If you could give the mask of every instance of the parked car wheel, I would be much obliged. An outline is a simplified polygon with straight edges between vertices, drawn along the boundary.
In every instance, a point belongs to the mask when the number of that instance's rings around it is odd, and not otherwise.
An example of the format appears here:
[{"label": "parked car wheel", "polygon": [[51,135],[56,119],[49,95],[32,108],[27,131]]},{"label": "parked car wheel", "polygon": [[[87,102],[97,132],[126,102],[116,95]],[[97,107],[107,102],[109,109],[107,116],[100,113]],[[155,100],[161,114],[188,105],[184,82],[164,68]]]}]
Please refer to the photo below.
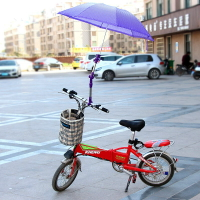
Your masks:
[{"label": "parked car wheel", "polygon": [[38,70],[39,69],[35,69],[36,73]]},{"label": "parked car wheel", "polygon": [[158,69],[154,68],[150,70],[148,76],[149,79],[158,79],[160,76],[160,71]]},{"label": "parked car wheel", "polygon": [[105,71],[103,76],[105,81],[112,81],[113,80],[115,75],[114,74],[112,71]]}]

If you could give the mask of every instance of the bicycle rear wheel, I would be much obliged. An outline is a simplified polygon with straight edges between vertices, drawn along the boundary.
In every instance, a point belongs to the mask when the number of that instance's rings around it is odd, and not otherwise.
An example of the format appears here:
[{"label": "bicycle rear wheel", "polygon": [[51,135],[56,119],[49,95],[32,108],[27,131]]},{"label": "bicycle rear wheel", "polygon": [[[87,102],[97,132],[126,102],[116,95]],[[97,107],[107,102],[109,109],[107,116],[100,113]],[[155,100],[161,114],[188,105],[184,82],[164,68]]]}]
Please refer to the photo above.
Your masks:
[{"label": "bicycle rear wheel", "polygon": [[73,160],[69,160],[65,163],[62,163],[56,171],[53,177],[52,182],[52,186],[55,191],[62,191],[69,187],[72,184],[76,177],[78,173],[79,167],[77,161],[74,167],[73,164]]},{"label": "bicycle rear wheel", "polygon": [[177,74],[175,75],[181,76],[186,72],[180,68],[182,67],[178,67],[175,72]]},{"label": "bicycle rear wheel", "polygon": [[[152,152],[152,153],[143,158],[146,160],[158,169],[159,171],[154,173],[138,172],[138,174],[141,180],[146,184],[152,186],[161,186],[169,182],[172,178],[173,177],[175,168],[174,169],[174,164],[171,158],[165,154],[159,152],[155,153]],[[147,164],[142,161],[139,165],[139,168],[149,170],[153,170]]]}]

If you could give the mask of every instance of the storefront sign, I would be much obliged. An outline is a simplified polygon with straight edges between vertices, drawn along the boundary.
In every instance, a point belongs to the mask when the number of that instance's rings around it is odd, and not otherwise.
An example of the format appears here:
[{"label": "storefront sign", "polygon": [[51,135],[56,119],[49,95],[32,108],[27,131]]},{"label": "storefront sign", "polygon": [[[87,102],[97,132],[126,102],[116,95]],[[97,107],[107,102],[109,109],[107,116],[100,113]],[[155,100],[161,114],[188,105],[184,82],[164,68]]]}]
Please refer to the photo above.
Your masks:
[{"label": "storefront sign", "polygon": [[75,53],[82,53],[91,52],[91,48],[89,47],[85,47],[81,48],[72,48],[72,52]]},{"label": "storefront sign", "polygon": [[162,20],[158,20],[156,19],[153,23],[145,25],[146,30],[150,32],[153,32],[159,30],[164,30],[169,29],[176,28],[177,31],[188,29],[189,29],[189,14],[184,14],[186,15],[172,18],[170,18]]},{"label": "storefront sign", "polygon": [[72,48],[72,52],[75,53],[79,53],[94,52],[101,52],[99,51],[106,52],[111,52],[112,50],[112,48],[110,47],[101,47],[103,48],[99,47],[85,47],[81,48]]},{"label": "storefront sign", "polygon": [[193,30],[195,30],[199,29],[199,24],[200,14],[199,9],[200,11],[200,6],[198,3],[198,5],[191,7],[187,9],[184,9],[176,11],[173,12],[162,16],[150,19],[142,22],[142,23],[146,29],[151,35],[152,36],[158,36],[168,34]]},{"label": "storefront sign", "polygon": [[112,50],[112,48],[110,47],[101,47],[103,48],[99,47],[91,47],[91,51],[94,52],[101,52],[99,51],[106,52],[111,52]]}]

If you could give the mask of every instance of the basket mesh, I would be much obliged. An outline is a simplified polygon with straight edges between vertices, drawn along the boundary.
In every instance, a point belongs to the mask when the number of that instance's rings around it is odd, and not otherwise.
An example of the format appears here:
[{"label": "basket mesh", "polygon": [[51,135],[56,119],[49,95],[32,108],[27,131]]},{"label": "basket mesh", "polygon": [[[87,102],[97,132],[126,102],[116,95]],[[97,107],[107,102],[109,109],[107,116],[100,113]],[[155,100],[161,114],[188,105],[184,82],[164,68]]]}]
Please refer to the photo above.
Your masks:
[{"label": "basket mesh", "polygon": [[78,110],[73,109],[69,109],[62,112],[60,118],[60,126],[59,139],[62,144],[69,146],[73,146],[80,143],[82,141],[82,137],[84,121],[84,114],[82,113],[78,114]]}]

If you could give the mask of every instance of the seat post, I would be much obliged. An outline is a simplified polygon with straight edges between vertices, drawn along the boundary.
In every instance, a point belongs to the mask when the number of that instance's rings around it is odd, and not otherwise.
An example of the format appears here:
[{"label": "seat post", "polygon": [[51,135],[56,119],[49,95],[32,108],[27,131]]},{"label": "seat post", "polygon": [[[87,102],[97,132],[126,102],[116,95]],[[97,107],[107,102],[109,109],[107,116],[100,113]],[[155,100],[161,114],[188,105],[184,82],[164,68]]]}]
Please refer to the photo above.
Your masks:
[{"label": "seat post", "polygon": [[130,139],[132,141],[134,141],[135,137],[135,131],[132,131],[132,133]]}]

